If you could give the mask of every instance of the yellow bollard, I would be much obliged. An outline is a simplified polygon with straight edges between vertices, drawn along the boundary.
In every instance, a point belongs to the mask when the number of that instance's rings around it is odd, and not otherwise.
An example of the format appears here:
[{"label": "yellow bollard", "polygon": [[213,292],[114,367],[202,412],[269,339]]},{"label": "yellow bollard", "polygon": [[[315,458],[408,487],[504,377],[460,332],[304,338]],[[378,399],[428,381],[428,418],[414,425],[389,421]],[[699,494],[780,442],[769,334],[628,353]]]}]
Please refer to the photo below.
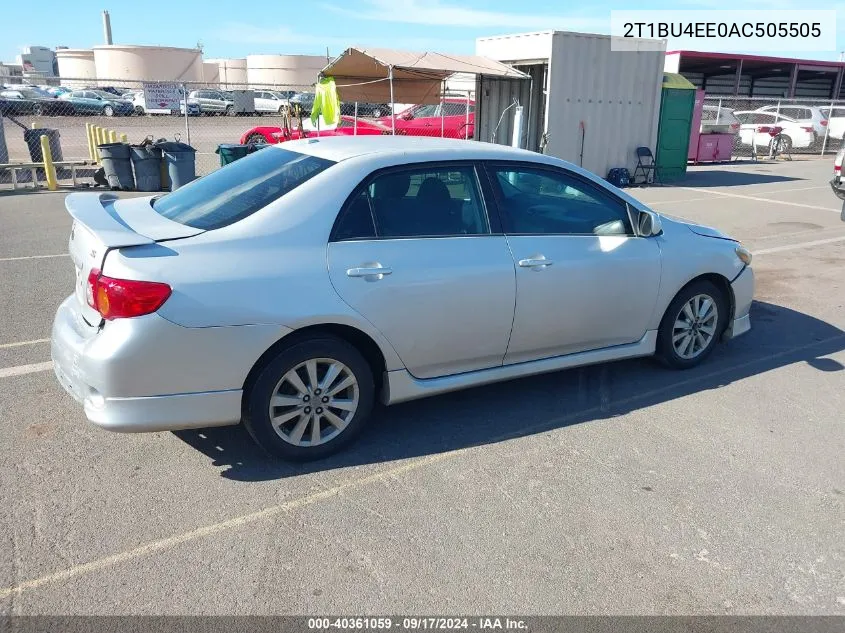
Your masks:
[{"label": "yellow bollard", "polygon": [[126,133],[122,133],[121,135],[120,133],[120,141],[123,143],[127,143],[128,145],[128,137]]},{"label": "yellow bollard", "polygon": [[94,152],[95,160],[98,164],[100,161],[98,146],[102,144],[101,131],[100,127],[92,124],[92,134],[94,146]]},{"label": "yellow bollard", "polygon": [[41,135],[40,139],[45,175],[47,181],[48,189],[54,192],[58,187],[55,167],[53,163],[51,151],[49,143],[49,139],[47,135]]},{"label": "yellow bollard", "polygon": [[86,132],[89,155],[89,159],[93,162],[96,162],[96,147],[93,128],[95,127],[90,123],[86,123]]},{"label": "yellow bollard", "polygon": [[108,142],[111,143],[117,143],[117,135],[115,131],[113,130],[109,130],[108,133]]}]

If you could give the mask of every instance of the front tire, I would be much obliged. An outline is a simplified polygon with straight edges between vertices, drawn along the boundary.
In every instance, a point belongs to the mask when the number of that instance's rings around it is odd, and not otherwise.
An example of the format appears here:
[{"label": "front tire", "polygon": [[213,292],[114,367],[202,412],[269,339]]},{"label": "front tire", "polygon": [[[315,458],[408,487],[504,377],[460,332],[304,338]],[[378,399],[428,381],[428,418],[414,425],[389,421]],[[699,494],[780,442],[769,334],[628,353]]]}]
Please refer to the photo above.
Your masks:
[{"label": "front tire", "polygon": [[721,290],[710,281],[702,280],[690,284],[679,292],[667,309],[659,328],[656,349],[656,357],[667,366],[677,369],[687,369],[697,366],[711,353],[726,327],[728,318],[728,303]]},{"label": "front tire", "polygon": [[305,461],[324,458],[344,448],[360,433],[369,417],[374,403],[375,386],[371,367],[358,350],[343,340],[328,335],[293,343],[281,352],[263,368],[244,397],[243,423],[256,443],[273,456],[292,461]]},{"label": "front tire", "polygon": [[110,117],[114,116],[114,110],[112,106],[108,105],[104,106],[103,111],[102,111],[104,116]]},{"label": "front tire", "polygon": [[231,105],[227,105],[224,111],[224,115],[227,116],[234,116],[234,107]]}]

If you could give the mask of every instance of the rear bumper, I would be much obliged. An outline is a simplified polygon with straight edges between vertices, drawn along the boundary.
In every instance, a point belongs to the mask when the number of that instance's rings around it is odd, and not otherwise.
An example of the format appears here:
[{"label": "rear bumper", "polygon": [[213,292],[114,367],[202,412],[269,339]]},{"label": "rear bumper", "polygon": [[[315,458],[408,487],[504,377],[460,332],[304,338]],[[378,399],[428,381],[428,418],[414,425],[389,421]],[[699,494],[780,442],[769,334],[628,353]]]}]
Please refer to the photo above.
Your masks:
[{"label": "rear bumper", "polygon": [[835,195],[841,200],[845,200],[845,182],[842,182],[841,177],[836,177],[830,181],[830,185]]},{"label": "rear bumper", "polygon": [[102,328],[93,328],[83,321],[75,307],[76,298],[71,296],[59,307],[54,321],[51,342],[51,353],[55,374],[62,387],[83,406],[87,418],[94,424],[113,431],[134,432],[173,430],[237,424],[241,416],[242,387],[249,371],[261,354],[289,330],[275,326],[241,326],[206,328],[183,328],[155,314],[109,322]]},{"label": "rear bumper", "polygon": [[750,309],[753,298],[755,281],[753,269],[747,266],[731,284],[734,295],[734,312],[733,319],[724,334],[724,339],[733,339],[751,330]]}]

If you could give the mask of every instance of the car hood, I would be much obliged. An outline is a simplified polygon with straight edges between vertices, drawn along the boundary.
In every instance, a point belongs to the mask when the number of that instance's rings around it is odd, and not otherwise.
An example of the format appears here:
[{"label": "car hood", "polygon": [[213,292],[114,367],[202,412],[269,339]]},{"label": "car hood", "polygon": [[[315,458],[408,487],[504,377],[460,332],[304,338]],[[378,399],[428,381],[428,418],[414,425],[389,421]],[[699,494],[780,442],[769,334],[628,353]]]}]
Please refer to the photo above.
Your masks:
[{"label": "car hood", "polygon": [[708,226],[693,223],[674,217],[660,214],[664,224],[667,222],[686,228],[693,233],[701,236],[732,241],[738,241],[714,228]]}]

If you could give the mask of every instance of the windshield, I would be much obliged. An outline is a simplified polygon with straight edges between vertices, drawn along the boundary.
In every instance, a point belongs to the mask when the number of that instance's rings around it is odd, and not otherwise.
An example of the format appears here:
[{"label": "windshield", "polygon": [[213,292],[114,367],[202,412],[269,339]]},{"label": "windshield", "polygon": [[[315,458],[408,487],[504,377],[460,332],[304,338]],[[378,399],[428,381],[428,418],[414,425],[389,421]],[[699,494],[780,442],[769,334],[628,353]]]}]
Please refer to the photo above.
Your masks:
[{"label": "windshield", "polygon": [[155,200],[152,207],[165,218],[193,227],[208,230],[225,227],[248,217],[334,164],[332,161],[298,153],[277,147],[269,147],[253,153]]}]

